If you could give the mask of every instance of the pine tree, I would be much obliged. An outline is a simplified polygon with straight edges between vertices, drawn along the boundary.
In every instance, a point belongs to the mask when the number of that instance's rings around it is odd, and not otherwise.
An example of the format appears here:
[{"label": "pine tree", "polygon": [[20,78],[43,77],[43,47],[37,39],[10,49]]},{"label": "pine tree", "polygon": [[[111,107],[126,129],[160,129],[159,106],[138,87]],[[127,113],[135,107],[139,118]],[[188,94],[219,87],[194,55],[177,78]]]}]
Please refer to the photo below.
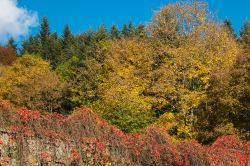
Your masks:
[{"label": "pine tree", "polygon": [[224,20],[224,27],[229,33],[231,35],[236,38],[236,34],[234,33],[234,29],[233,29],[231,21],[229,19],[225,19],[227,20]]},{"label": "pine tree", "polygon": [[47,17],[43,17],[42,20],[42,22],[40,28],[41,28],[40,30],[40,34],[41,42],[43,46],[46,45],[50,34],[49,25]]},{"label": "pine tree", "polygon": [[61,46],[62,50],[60,56],[60,63],[66,62],[68,60],[72,57],[74,53],[73,46],[73,42],[74,38],[73,34],[72,34],[68,24],[66,24],[64,28],[62,37],[61,42]]},{"label": "pine tree", "polygon": [[60,41],[58,40],[58,36],[56,32],[52,34],[51,35],[49,40],[50,46],[49,44],[50,48],[49,46],[50,55],[49,53],[50,57],[49,58],[51,67],[54,69],[56,68],[59,63],[60,65],[61,59],[60,54],[61,56],[61,49],[62,51]]},{"label": "pine tree", "polygon": [[42,22],[40,28],[41,28],[40,31],[40,39],[42,48],[41,49],[40,55],[41,55],[43,59],[48,60],[50,60],[50,53],[49,46],[50,48],[49,41],[50,35],[49,24],[47,18],[48,17],[43,17]]},{"label": "pine tree", "polygon": [[104,25],[102,25],[104,24],[100,25],[95,35],[95,37],[97,41],[104,40],[108,38],[108,34],[106,29]]},{"label": "pine tree", "polygon": [[7,47],[8,47],[12,48],[15,52],[16,54],[17,52],[17,44],[16,46],[15,42],[13,38],[11,38],[8,40]]},{"label": "pine tree", "polygon": [[129,30],[126,24],[124,24],[122,29],[122,33],[123,37],[128,37],[129,35]]},{"label": "pine tree", "polygon": [[51,37],[57,40],[58,40],[58,34],[55,32],[51,34]]},{"label": "pine tree", "polygon": [[135,29],[132,22],[130,21],[128,25],[128,31],[129,37],[130,37],[134,36],[135,32]]},{"label": "pine tree", "polygon": [[145,26],[142,24],[138,24],[140,25],[136,28],[135,32],[135,36],[140,37],[145,37],[146,35]]},{"label": "pine tree", "polygon": [[250,44],[250,26],[248,21],[245,21],[240,31],[240,40],[241,42],[246,44]]},{"label": "pine tree", "polygon": [[68,24],[66,24],[63,32],[62,47],[63,49],[67,48],[71,45],[73,40],[73,36],[71,32]]},{"label": "pine tree", "polygon": [[114,38],[112,39],[116,38],[115,39],[120,38],[120,32],[118,28],[113,24],[110,29],[111,38]]},{"label": "pine tree", "polygon": [[[36,53],[34,54],[40,53],[39,50],[40,50],[39,48],[35,46],[35,37],[30,36],[28,39],[24,40],[22,44],[21,55],[25,54],[26,53],[31,53],[29,54]],[[37,37],[37,41],[39,41],[38,39]]]}]

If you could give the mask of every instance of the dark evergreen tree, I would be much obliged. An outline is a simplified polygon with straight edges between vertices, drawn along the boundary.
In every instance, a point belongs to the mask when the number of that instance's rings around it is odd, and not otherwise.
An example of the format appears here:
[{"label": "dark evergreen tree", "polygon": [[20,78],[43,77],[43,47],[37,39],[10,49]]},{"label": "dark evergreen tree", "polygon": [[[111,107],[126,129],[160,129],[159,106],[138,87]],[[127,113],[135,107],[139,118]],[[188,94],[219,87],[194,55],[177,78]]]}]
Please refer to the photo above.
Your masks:
[{"label": "dark evergreen tree", "polygon": [[93,31],[93,30],[89,30],[81,34],[76,37],[75,48],[76,55],[78,55],[80,59],[85,59],[86,57],[90,57],[95,55],[96,49],[96,44],[95,46],[96,40],[96,32]]},{"label": "dark evergreen tree", "polygon": [[40,54],[41,50],[40,38],[38,34],[33,37],[31,36],[27,39],[23,41],[21,50],[20,52],[22,56],[24,53],[28,53],[32,54],[32,53],[36,54]]},{"label": "dark evergreen tree", "polygon": [[40,37],[42,45],[45,46],[47,44],[50,33],[49,25],[47,17],[43,17],[42,20],[42,22],[40,26]]},{"label": "dark evergreen tree", "polygon": [[58,39],[58,37],[57,33],[54,33],[50,35],[49,42],[50,43],[48,48],[50,53],[49,59],[51,67],[54,69],[62,62],[62,60],[60,56],[62,51],[61,45]]},{"label": "dark evergreen tree", "polygon": [[10,38],[7,43],[7,46],[12,48],[16,50],[17,46],[15,43],[14,39],[12,38]]},{"label": "dark evergreen tree", "polygon": [[104,40],[108,38],[108,33],[104,25],[102,25],[104,24],[100,25],[96,33],[95,37],[97,41]]},{"label": "dark evergreen tree", "polygon": [[40,39],[42,48],[40,54],[41,55],[43,59],[50,61],[51,59],[50,55],[51,53],[49,49],[51,48],[49,48],[50,46],[49,42],[50,34],[49,24],[47,18],[48,17],[43,17],[42,22],[40,28]]},{"label": "dark evergreen tree", "polygon": [[124,37],[128,37],[129,35],[129,30],[126,24],[124,24],[122,30],[122,36]]},{"label": "dark evergreen tree", "polygon": [[56,40],[58,40],[58,34],[55,32],[51,34],[51,37],[55,39]]},{"label": "dark evergreen tree", "polygon": [[240,40],[241,42],[246,44],[249,45],[250,43],[250,26],[248,21],[245,21],[243,24],[243,25],[240,31]]},{"label": "dark evergreen tree", "polygon": [[128,36],[130,37],[134,36],[135,32],[135,28],[132,22],[130,21],[128,25]]},{"label": "dark evergreen tree", "polygon": [[136,28],[135,32],[135,36],[140,37],[145,37],[146,36],[146,32],[145,27],[143,24],[138,24],[140,25]]},{"label": "dark evergreen tree", "polygon": [[229,33],[230,34],[234,37],[236,38],[236,34],[234,33],[234,29],[233,29],[231,21],[229,19],[225,19],[227,20],[224,20],[224,27]]},{"label": "dark evergreen tree", "polygon": [[16,46],[15,42],[13,38],[10,38],[7,43],[7,47],[9,47],[13,49],[16,55],[17,55],[17,44]]},{"label": "dark evergreen tree", "polygon": [[62,42],[62,47],[63,49],[67,48],[71,46],[73,41],[73,36],[71,32],[68,24],[66,24],[64,28]]},{"label": "dark evergreen tree", "polygon": [[113,24],[110,29],[111,38],[115,39],[120,38],[120,32],[118,28]]}]

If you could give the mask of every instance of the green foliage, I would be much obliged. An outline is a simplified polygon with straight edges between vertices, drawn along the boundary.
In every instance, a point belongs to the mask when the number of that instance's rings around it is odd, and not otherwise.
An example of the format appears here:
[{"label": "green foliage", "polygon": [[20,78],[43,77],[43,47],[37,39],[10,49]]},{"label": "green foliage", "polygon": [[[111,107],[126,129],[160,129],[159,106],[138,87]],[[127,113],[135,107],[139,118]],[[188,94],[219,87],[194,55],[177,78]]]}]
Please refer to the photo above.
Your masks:
[{"label": "green foliage", "polygon": [[117,101],[114,103],[107,101],[100,100],[91,105],[91,107],[99,113],[104,119],[108,120],[111,124],[115,125],[120,129],[125,132],[129,133],[133,133],[137,132],[146,127],[150,124],[154,122],[156,118],[155,117],[154,112],[146,110],[144,111],[137,107],[139,105],[135,105],[129,101],[125,101],[126,99],[121,101]]},{"label": "green foliage", "polygon": [[17,44],[16,46],[15,42],[13,38],[11,38],[8,40],[7,47],[8,47],[12,48],[15,52],[16,54],[17,52]]},{"label": "green foliage", "polygon": [[68,24],[66,24],[66,26],[64,28],[62,42],[62,49],[65,49],[71,46],[73,41],[73,35],[72,35]]},{"label": "green foliage", "polygon": [[108,38],[108,33],[104,25],[103,25],[99,26],[99,27],[95,35],[95,39],[98,41],[105,40]]},{"label": "green foliage", "polygon": [[224,22],[224,27],[228,32],[229,34],[236,38],[236,34],[234,33],[234,29],[233,29],[231,21],[228,19],[224,20],[223,24]]},{"label": "green foliage", "polygon": [[129,36],[129,32],[128,28],[126,24],[124,24],[122,28],[122,33],[123,37],[128,37]]},{"label": "green foliage", "polygon": [[120,32],[118,28],[113,24],[110,29],[111,38],[113,39],[117,39],[120,38]]},{"label": "green foliage", "polygon": [[41,30],[40,28],[40,35],[42,46],[46,46],[47,44],[50,33],[49,25],[47,17],[43,17],[42,20],[42,22],[40,26]]},{"label": "green foliage", "polygon": [[71,95],[70,99],[74,105],[88,105],[94,101],[97,100],[97,93],[98,91],[97,86],[101,80],[102,79],[101,70],[100,71],[101,67],[95,59],[91,59],[83,61],[80,61],[78,57],[74,55],[71,59],[63,64],[59,65],[56,71],[69,83],[70,97]]},{"label": "green foliage", "polygon": [[249,45],[250,43],[250,25],[248,21],[245,21],[240,31],[240,40],[241,42],[246,44]]},{"label": "green foliage", "polygon": [[146,37],[146,33],[145,26],[143,24],[139,24],[139,25],[135,30],[135,36],[142,37]]},{"label": "green foliage", "polygon": [[24,42],[23,40],[22,46],[21,55],[24,55],[26,53],[32,54],[33,53],[37,54],[39,53],[41,49],[41,45],[39,35],[37,34],[38,35],[33,36],[35,37],[31,36],[27,39]]}]

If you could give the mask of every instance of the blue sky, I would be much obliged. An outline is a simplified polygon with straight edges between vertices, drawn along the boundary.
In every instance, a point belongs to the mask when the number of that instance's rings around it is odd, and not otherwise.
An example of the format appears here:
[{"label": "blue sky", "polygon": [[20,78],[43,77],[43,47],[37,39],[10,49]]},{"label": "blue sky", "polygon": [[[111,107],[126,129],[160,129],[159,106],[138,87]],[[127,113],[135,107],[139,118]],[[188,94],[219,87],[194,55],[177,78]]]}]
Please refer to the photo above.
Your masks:
[{"label": "blue sky", "polygon": [[[149,22],[153,14],[153,11],[158,10],[162,6],[175,1],[176,0],[18,0],[18,6],[27,8],[29,10],[36,11],[40,19],[43,16],[47,16],[50,22],[51,30],[56,32],[61,33],[64,26],[67,22],[69,24],[71,29],[74,33],[78,33],[90,28],[96,29],[99,25],[103,23],[109,27],[113,23],[121,27],[123,23],[128,22],[131,20],[136,24],[141,23],[145,23]],[[235,29],[239,30],[243,21],[250,18],[250,0],[208,0],[210,10],[216,12],[220,20],[227,18],[231,20]],[[38,28],[33,28],[32,33],[36,32]]]}]

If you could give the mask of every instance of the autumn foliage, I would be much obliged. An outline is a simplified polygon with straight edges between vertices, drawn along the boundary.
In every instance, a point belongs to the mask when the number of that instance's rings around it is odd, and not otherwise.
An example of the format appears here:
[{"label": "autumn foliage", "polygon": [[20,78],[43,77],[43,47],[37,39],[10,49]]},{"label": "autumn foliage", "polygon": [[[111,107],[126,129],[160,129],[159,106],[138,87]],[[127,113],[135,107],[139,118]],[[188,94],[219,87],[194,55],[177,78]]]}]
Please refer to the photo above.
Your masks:
[{"label": "autumn foliage", "polygon": [[0,64],[3,65],[10,65],[15,61],[17,57],[16,56],[16,51],[11,47],[6,47],[0,46]]},{"label": "autumn foliage", "polygon": [[[38,137],[42,139],[48,139],[52,142],[59,139],[62,140],[67,144],[76,144],[75,148],[71,150],[70,157],[64,160],[69,160],[78,165],[81,163],[87,163],[91,165],[101,165],[111,163],[115,165],[203,165],[248,165],[250,158],[250,143],[239,139],[235,136],[226,136],[220,137],[212,144],[208,146],[204,146],[194,141],[187,141],[183,142],[175,141],[165,132],[156,126],[151,126],[147,128],[140,134],[126,134],[115,127],[110,125],[88,108],[79,108],[75,110],[73,114],[69,116],[65,116],[54,113],[45,113],[37,111],[33,111],[22,108],[15,108],[6,101],[0,101],[0,129],[16,133],[8,142],[19,144],[21,139],[23,141],[30,137]],[[45,150],[41,152],[41,158],[44,162],[51,161],[52,155]],[[91,159],[85,158],[90,154],[94,157]],[[4,143],[0,139],[0,144]]]},{"label": "autumn foliage", "polygon": [[[39,33],[22,42],[22,48],[17,49],[13,40],[9,41],[8,45],[0,47],[0,166],[9,164],[13,156],[3,155],[3,147],[16,147],[18,165],[38,165],[28,163],[26,157],[33,151],[26,148],[31,140],[38,150],[35,158],[43,165],[53,165],[53,161],[65,165],[198,165],[250,165],[250,113],[250,24],[246,21],[240,31],[240,36],[235,35],[230,21],[219,22],[209,10],[207,3],[202,1],[186,0],[163,6],[153,17],[149,24],[136,26],[130,23],[120,30],[114,25],[108,31],[103,24],[96,30],[91,30],[78,34],[72,34],[67,24],[62,35],[58,36],[56,32],[50,32],[49,24],[46,16],[42,20]],[[63,150],[51,149],[46,146],[59,143],[64,145],[65,155],[55,159],[55,155]],[[1,140],[3,131],[7,138]]]}]

